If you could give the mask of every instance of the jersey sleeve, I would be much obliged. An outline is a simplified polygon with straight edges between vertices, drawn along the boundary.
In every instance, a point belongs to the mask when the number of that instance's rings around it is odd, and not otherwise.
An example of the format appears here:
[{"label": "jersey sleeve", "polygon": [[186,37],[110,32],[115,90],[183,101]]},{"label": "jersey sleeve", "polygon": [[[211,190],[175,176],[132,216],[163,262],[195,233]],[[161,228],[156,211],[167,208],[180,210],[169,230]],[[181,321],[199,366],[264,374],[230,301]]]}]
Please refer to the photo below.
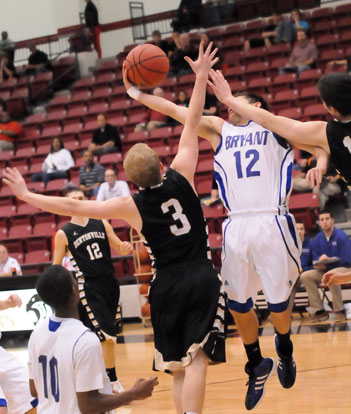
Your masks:
[{"label": "jersey sleeve", "polygon": [[76,392],[86,392],[94,390],[98,390],[104,388],[106,374],[104,365],[101,345],[97,337],[91,332],[87,330],[79,339],[74,348],[74,365],[76,381]]}]

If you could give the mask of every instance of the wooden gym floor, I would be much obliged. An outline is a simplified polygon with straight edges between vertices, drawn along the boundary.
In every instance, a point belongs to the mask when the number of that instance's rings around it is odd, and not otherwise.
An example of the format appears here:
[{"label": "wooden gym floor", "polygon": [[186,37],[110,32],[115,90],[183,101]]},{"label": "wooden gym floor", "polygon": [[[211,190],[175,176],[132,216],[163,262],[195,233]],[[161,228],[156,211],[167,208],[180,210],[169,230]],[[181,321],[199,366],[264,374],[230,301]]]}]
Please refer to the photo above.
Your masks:
[{"label": "wooden gym floor", "polygon": [[[351,322],[337,325],[330,321],[316,325],[307,325],[296,315],[292,328],[294,347],[294,354],[298,371],[295,386],[289,390],[285,390],[280,385],[276,374],[267,382],[265,398],[253,412],[260,414],[332,414],[351,414]],[[231,329],[227,344],[227,364],[209,366],[206,397],[203,414],[227,414],[246,413],[244,403],[247,377],[243,369],[246,360],[243,346],[235,330]],[[118,375],[125,388],[131,387],[138,376],[144,378],[156,374],[151,370],[153,353],[152,328],[145,328],[142,324],[124,325],[123,336],[119,337],[116,351]],[[172,385],[171,376],[163,373],[157,373],[160,383],[152,397],[144,401],[134,402],[130,405],[116,410],[116,414],[144,414],[155,413],[170,414],[174,412],[171,389]],[[273,339],[274,332],[271,325],[268,321],[260,331],[261,336],[260,341],[263,355],[276,357]],[[14,352],[24,362],[26,357],[26,350],[7,349]]]}]

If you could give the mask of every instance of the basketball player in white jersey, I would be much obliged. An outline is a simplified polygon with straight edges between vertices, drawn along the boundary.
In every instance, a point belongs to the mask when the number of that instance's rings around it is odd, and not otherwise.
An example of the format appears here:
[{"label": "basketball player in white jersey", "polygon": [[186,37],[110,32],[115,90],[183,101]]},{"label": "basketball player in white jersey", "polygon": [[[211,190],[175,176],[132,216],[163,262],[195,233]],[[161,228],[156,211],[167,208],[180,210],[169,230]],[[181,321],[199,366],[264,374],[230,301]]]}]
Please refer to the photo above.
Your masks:
[{"label": "basketball player in white jersey", "polygon": [[[280,361],[278,367],[279,380],[284,388],[292,388],[296,377],[296,365],[292,356],[293,347],[290,337],[290,313],[288,309],[289,296],[300,270],[300,243],[296,234],[294,218],[288,213],[288,203],[291,190],[293,151],[288,142],[266,129],[244,117],[229,108],[229,123],[216,116],[202,117],[199,127],[199,135],[210,142],[215,152],[215,174],[222,200],[228,211],[229,218],[223,225],[222,275],[227,286],[228,306],[235,319],[237,327],[242,338],[248,358],[248,362],[245,369],[249,376],[248,388],[245,403],[247,409],[252,410],[263,398],[265,382],[274,370],[274,359],[262,357],[258,339],[258,320],[252,308],[257,291],[263,287],[276,331],[275,344]],[[187,108],[178,106],[165,99],[143,93],[131,85],[124,66],[123,79],[128,95],[150,108],[184,123],[188,112]],[[255,94],[241,93],[236,99],[253,108],[269,108],[264,100]],[[325,152],[307,145],[300,145],[301,148],[315,154],[320,161]]]},{"label": "basketball player in white jersey", "polygon": [[153,388],[158,384],[156,376],[146,380],[138,379],[132,389],[113,395],[110,382],[105,370],[102,352],[98,337],[79,320],[78,312],[79,294],[78,285],[69,271],[58,265],[53,265],[44,271],[37,281],[36,288],[41,299],[47,304],[54,308],[54,315],[38,324],[31,335],[28,346],[29,357],[30,387],[32,395],[39,397],[38,414],[57,414],[104,413],[111,411],[134,400],[147,398],[152,395]]},{"label": "basketball player in white jersey", "polygon": [[[0,348],[0,414],[32,414],[36,413],[36,407],[38,402],[36,398],[32,397],[29,391],[29,382],[28,373],[25,367],[20,364],[14,356],[1,347]],[[22,303],[21,299],[17,294],[12,294],[5,300],[0,300],[0,311],[10,308],[16,307],[20,307]]]}]

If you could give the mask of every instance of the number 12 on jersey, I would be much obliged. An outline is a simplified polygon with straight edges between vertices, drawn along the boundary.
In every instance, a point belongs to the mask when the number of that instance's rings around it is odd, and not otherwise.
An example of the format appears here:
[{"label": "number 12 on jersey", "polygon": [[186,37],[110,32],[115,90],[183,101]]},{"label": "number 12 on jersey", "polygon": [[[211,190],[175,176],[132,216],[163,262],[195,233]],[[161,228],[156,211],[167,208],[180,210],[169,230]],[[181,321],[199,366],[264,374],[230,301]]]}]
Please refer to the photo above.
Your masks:
[{"label": "number 12 on jersey", "polygon": [[[260,176],[260,171],[254,170],[253,170],[255,165],[259,159],[259,153],[256,149],[251,149],[245,152],[245,158],[250,160],[246,168],[246,177],[251,177]],[[239,179],[244,178],[242,163],[243,162],[242,157],[241,151],[237,151],[233,154],[234,156],[236,165],[237,175]]]}]

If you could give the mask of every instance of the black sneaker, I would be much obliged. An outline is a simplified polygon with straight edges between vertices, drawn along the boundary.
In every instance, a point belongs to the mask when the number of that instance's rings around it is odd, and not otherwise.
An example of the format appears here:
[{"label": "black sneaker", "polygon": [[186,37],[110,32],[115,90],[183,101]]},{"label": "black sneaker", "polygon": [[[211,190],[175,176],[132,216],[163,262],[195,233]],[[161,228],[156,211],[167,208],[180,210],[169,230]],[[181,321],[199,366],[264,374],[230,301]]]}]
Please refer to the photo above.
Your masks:
[{"label": "black sneaker", "polygon": [[247,363],[245,367],[245,372],[249,375],[249,379],[247,384],[248,388],[245,401],[245,405],[247,410],[251,410],[256,407],[263,397],[265,391],[264,387],[266,382],[274,371],[276,365],[275,361],[271,358],[263,358],[261,362],[254,369],[250,369]]},{"label": "black sneaker", "polygon": [[278,377],[282,387],[287,389],[292,387],[294,385],[296,377],[296,364],[294,360],[292,355],[288,358],[284,358],[279,354],[277,345],[278,345],[277,335],[275,335],[275,345],[279,360],[277,370]]}]

